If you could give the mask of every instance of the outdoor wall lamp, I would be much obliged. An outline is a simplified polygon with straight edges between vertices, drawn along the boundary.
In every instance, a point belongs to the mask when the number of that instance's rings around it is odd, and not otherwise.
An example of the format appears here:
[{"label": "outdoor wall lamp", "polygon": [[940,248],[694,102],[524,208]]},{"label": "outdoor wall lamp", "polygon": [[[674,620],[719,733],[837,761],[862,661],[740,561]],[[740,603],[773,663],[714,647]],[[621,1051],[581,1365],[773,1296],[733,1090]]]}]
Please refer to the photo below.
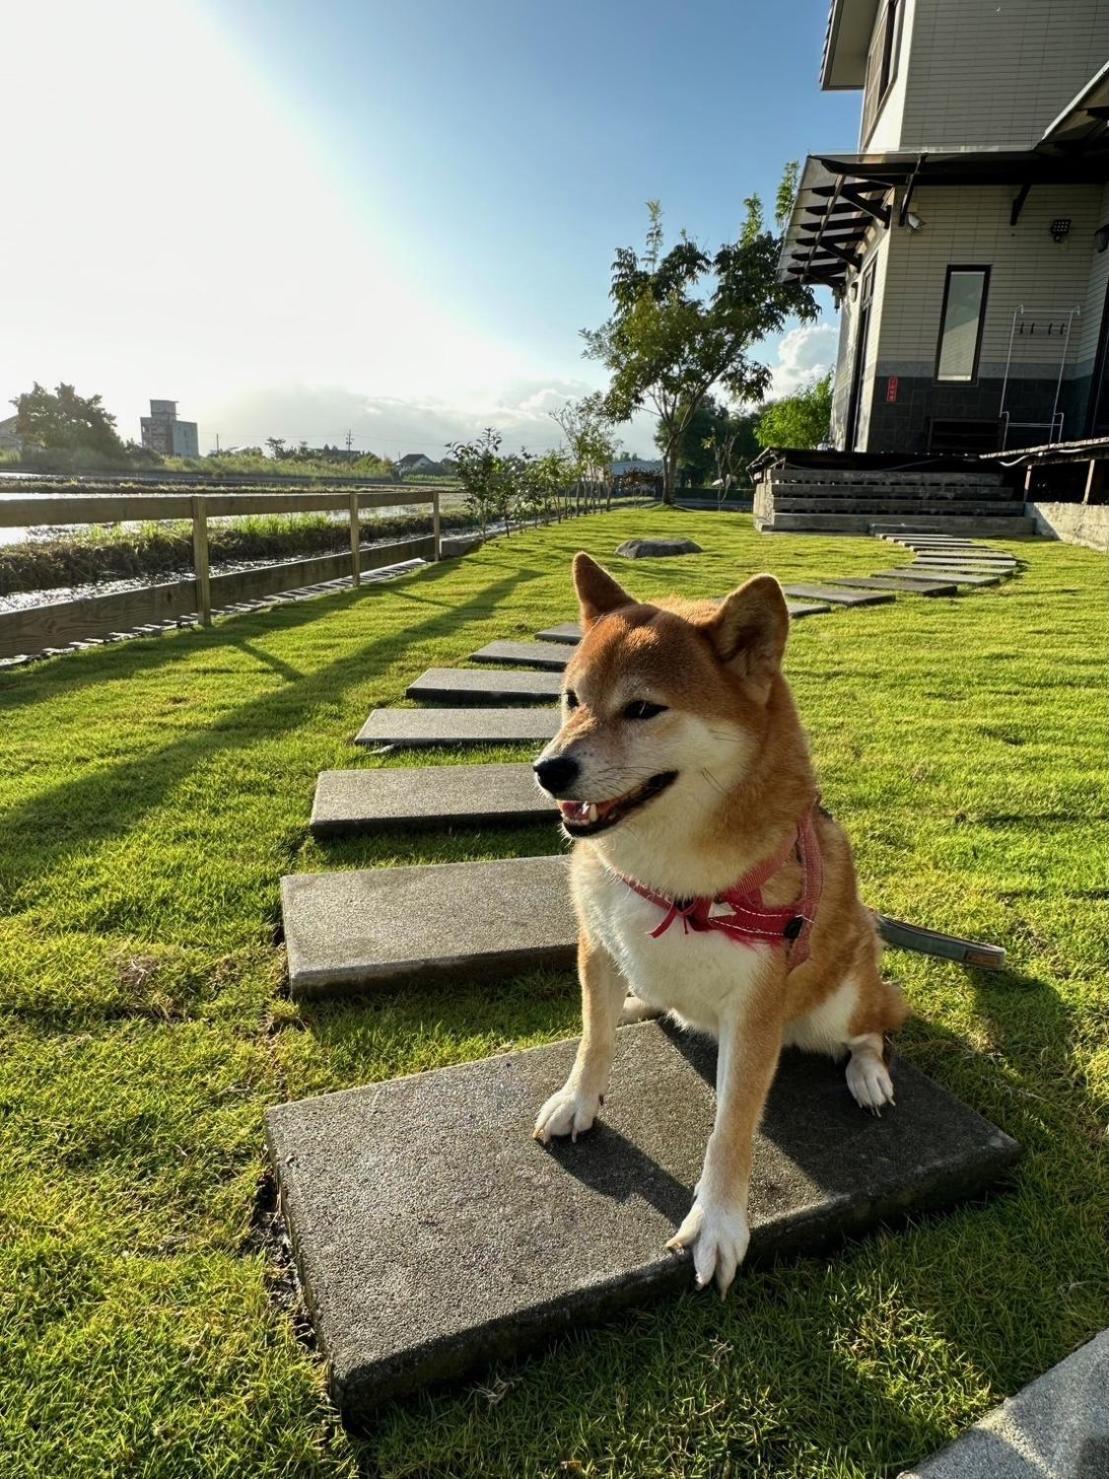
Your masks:
[{"label": "outdoor wall lamp", "polygon": [[1049,230],[1053,240],[1057,243],[1062,242],[1069,234],[1071,226],[1071,218],[1056,218],[1052,220]]},{"label": "outdoor wall lamp", "polygon": [[906,223],[912,231],[919,231],[925,223],[915,212],[910,210],[906,212]]}]

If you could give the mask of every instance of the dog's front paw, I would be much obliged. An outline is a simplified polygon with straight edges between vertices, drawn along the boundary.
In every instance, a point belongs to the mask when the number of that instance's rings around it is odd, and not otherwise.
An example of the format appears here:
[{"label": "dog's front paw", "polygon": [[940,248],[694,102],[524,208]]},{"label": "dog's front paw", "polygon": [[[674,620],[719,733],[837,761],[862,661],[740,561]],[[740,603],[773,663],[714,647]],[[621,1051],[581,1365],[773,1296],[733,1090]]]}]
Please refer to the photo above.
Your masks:
[{"label": "dog's front paw", "polygon": [[570,1134],[573,1139],[591,1128],[601,1103],[601,1096],[585,1094],[569,1083],[549,1098],[539,1112],[532,1137],[543,1144],[549,1143],[552,1138]]},{"label": "dog's front paw", "polygon": [[750,1230],[746,1216],[741,1207],[702,1202],[698,1197],[675,1235],[665,1246],[673,1252],[692,1247],[697,1286],[704,1287],[714,1278],[722,1296],[727,1292],[746,1254],[750,1239]]}]

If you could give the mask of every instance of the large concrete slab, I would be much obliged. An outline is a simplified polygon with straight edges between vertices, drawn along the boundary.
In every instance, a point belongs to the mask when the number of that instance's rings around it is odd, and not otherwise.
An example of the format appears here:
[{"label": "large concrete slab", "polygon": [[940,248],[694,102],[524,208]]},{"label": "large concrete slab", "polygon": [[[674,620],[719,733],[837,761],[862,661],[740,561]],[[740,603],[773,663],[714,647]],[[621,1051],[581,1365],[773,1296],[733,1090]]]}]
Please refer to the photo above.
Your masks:
[{"label": "large concrete slab", "polygon": [[567,622],[543,630],[537,633],[538,640],[551,643],[574,645],[581,641],[581,626],[575,622]]},{"label": "large concrete slab", "polygon": [[1103,1332],[997,1408],[931,1459],[901,1474],[900,1479],[1105,1479],[1109,1472],[1109,1330]]},{"label": "large concrete slab", "polygon": [[855,607],[891,603],[895,598],[891,593],[854,591],[815,584],[813,585],[788,585],[784,587],[785,595],[811,599],[834,606]]},{"label": "large concrete slab", "polygon": [[544,743],[556,734],[561,723],[558,709],[547,708],[409,709],[380,709],[372,711],[354,740],[357,744],[374,747],[388,745],[410,747]]},{"label": "large concrete slab", "polygon": [[455,705],[556,702],[561,688],[561,675],[557,673],[487,669],[475,670],[444,668],[430,668],[410,684],[406,691],[407,698],[440,704]]},{"label": "large concrete slab", "polygon": [[954,563],[971,568],[1010,570],[1016,569],[1018,562],[1004,555],[985,555],[960,553],[952,554],[945,552],[914,552],[918,561],[923,564],[940,565],[947,563]]},{"label": "large concrete slab", "polygon": [[301,997],[464,977],[477,979],[543,965],[568,965],[575,957],[577,931],[566,879],[567,858],[555,856],[481,862],[295,874],[282,878],[282,911],[291,991]]},{"label": "large concrete slab", "polygon": [[976,587],[985,587],[999,585],[1002,580],[1007,578],[1008,572],[986,574],[964,571],[957,567],[947,566],[939,568],[912,566],[906,569],[902,567],[898,569],[898,573],[931,580],[956,580],[961,585]]},{"label": "large concrete slab", "polygon": [[471,654],[471,661],[486,664],[513,664],[518,666],[560,671],[565,667],[570,655],[559,643],[548,641],[525,642],[521,641],[501,640],[492,642]]},{"label": "large concrete slab", "polygon": [[531,764],[503,764],[323,771],[318,778],[310,825],[316,837],[338,836],[370,830],[389,830],[462,825],[529,823],[554,817],[555,802],[537,786]]},{"label": "large concrete slab", "polygon": [[954,583],[937,580],[926,581],[895,575],[875,575],[866,577],[840,577],[832,578],[832,584],[862,589],[899,591],[903,593],[933,596],[953,596],[957,594],[957,587]]},{"label": "large concrete slab", "polygon": [[[708,1042],[648,1022],[619,1031],[613,1076],[601,1119],[586,1136],[545,1149],[529,1137],[538,1106],[564,1081],[577,1045],[570,1041],[275,1107],[266,1116],[268,1141],[304,1292],[330,1373],[332,1393],[347,1424],[358,1427],[386,1400],[438,1381],[455,1380],[562,1332],[693,1284],[690,1259],[667,1254],[664,1245],[688,1210],[714,1117],[714,1050]],[[978,1195],[1001,1176],[1019,1153],[1015,1142],[902,1060],[893,1068],[898,1106],[879,1119],[858,1109],[846,1089],[842,1068],[825,1059],[790,1054],[783,1058],[757,1144],[751,1196],[752,1262],[781,1253],[814,1252],[882,1221]]]}]

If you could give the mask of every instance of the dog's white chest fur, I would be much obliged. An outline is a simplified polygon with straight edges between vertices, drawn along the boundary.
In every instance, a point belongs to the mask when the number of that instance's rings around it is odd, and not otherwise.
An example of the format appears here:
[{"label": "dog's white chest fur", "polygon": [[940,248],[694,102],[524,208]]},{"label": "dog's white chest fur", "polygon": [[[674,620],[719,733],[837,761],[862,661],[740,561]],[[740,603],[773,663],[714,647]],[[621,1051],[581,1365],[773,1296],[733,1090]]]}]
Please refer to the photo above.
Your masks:
[{"label": "dog's white chest fur", "polygon": [[600,941],[617,962],[634,993],[653,1007],[671,1012],[685,1024],[717,1034],[722,1020],[733,1017],[751,993],[759,976],[766,968],[773,946],[740,944],[719,931],[687,931],[679,917],[658,938],[651,935],[666,917],[663,910],[604,868],[594,864],[579,886],[579,901],[585,913],[590,934]]}]

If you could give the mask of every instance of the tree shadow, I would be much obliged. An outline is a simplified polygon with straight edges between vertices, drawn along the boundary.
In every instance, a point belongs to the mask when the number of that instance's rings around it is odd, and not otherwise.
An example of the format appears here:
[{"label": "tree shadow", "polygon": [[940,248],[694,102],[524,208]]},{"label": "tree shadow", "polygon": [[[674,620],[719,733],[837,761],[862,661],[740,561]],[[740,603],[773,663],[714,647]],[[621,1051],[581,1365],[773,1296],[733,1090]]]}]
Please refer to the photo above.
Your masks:
[{"label": "tree shadow", "polygon": [[[494,606],[530,573],[516,568],[511,574],[482,588],[471,598],[448,607],[424,621],[372,639],[307,675],[290,676],[285,687],[237,707],[201,730],[191,731],[138,761],[130,757],[108,767],[81,774],[9,810],[5,819],[8,838],[20,841],[0,863],[0,876],[9,892],[31,878],[40,876],[77,850],[121,836],[199,764],[226,750],[244,749],[303,724],[321,704],[332,704],[350,688],[365,681],[374,664],[402,651],[415,639],[428,639],[452,631],[483,605]],[[210,645],[223,645],[226,639],[217,631],[209,637]]]}]

